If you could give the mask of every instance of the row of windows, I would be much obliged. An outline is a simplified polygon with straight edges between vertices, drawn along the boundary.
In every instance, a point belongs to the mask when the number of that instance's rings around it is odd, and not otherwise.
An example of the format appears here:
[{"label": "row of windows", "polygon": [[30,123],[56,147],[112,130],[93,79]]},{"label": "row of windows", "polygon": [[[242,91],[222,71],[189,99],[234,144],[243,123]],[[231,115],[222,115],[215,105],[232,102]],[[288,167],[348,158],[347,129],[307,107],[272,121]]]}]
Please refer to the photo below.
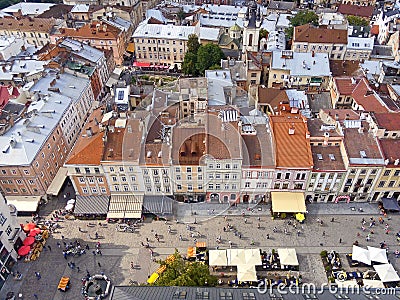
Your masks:
[{"label": "row of windows", "polygon": [[[216,169],[220,169],[222,168],[222,164],[218,163],[216,163],[215,166]],[[231,164],[228,163],[224,165],[224,168],[227,169],[231,169]],[[214,168],[214,164],[209,164],[208,167],[209,169],[213,169]],[[238,169],[238,164],[233,164],[233,169]]]},{"label": "row of windows", "polygon": [[[89,183],[95,183],[95,178],[93,177],[89,177],[88,179]],[[85,178],[83,177],[79,177],[79,182],[81,183],[85,183]],[[97,180],[99,183],[103,183],[104,181],[102,177],[98,177]]]},{"label": "row of windows", "polygon": [[[385,170],[383,177],[384,176],[390,176],[392,171],[393,170]],[[394,172],[394,176],[399,176],[400,174],[400,170],[397,170]]]},{"label": "row of windows", "polygon": [[[89,189],[87,187],[83,187],[82,190],[83,194],[87,194],[89,193]],[[92,187],[91,189],[91,193],[95,193],[94,194],[98,193],[98,189],[96,187]],[[105,187],[100,187],[100,192],[104,194],[108,192],[107,191]]]},{"label": "row of windows", "polygon": [[[147,39],[147,43],[149,44],[153,43],[154,44],[170,44],[170,41],[168,40],[159,40],[151,39],[153,40]],[[145,43],[145,39],[136,39],[136,43]],[[171,43],[172,44],[174,45],[177,44],[175,40],[172,40]],[[183,42],[181,41],[179,41],[179,45],[183,45]]]},{"label": "row of windows", "polygon": [[[150,52],[165,52],[170,53],[170,48],[168,48],[162,47],[164,48],[158,47],[158,49],[157,51],[157,47],[147,47],[147,50]],[[140,51],[146,51],[146,48],[144,47],[140,48],[138,45],[137,50]],[[173,52],[176,53],[177,53],[177,49],[175,48],[173,48]],[[179,49],[179,53],[183,53],[183,49]]]},{"label": "row of windows", "polygon": [[[14,188],[12,189],[8,188],[4,189],[6,190],[6,193],[19,193],[18,189]],[[27,190],[25,188],[21,188],[21,193],[27,193]],[[39,191],[35,188],[34,187],[33,192],[37,193]]]},{"label": "row of windows", "polygon": [[[387,187],[395,187],[396,181],[389,181],[387,185]],[[384,187],[387,182],[385,181],[380,181],[378,185],[378,187]],[[400,184],[397,186],[400,187]]]},{"label": "row of windows", "polygon": [[[328,179],[333,179],[335,175],[335,173],[321,173],[319,177],[319,179],[322,179],[326,177],[327,175],[328,177]],[[339,173],[338,175],[337,173],[336,179],[339,180],[343,177],[343,174]],[[314,173],[311,175],[311,179],[316,179],[318,174]]]},{"label": "row of windows", "polygon": [[[208,185],[208,189],[211,190],[213,190],[215,186],[215,190],[220,190],[221,188],[221,184],[218,184],[218,183],[214,185],[213,183],[209,183]],[[230,190],[230,186],[232,190],[236,190],[237,189],[237,185],[236,184],[232,184],[231,187],[229,184],[225,184],[224,187],[225,190]]]},{"label": "row of windows", "polygon": [[[291,173],[277,173],[276,175],[276,179],[283,179],[287,180],[291,179]],[[306,173],[296,173],[295,180],[305,180],[306,177]]]},{"label": "row of windows", "polygon": [[[153,59],[159,59],[170,60],[171,58],[171,56],[169,55],[160,55],[154,54],[156,55],[149,54],[149,57],[145,52],[143,55],[140,53],[138,53],[138,58],[141,59],[139,58],[148,59],[146,58]],[[173,58],[175,62],[178,58],[175,54],[173,57]],[[179,57],[180,60],[183,60],[185,56],[181,55]]]},{"label": "row of windows", "polygon": [[[13,180],[9,179],[10,180],[1,180],[1,183],[4,184],[14,184]],[[22,185],[23,183],[23,181],[19,179],[17,179],[16,182],[18,185]],[[30,180],[32,179],[28,180],[28,183],[31,185],[35,184],[34,180]]]},{"label": "row of windows", "polygon": [[[257,188],[268,188],[268,183],[266,182],[260,183],[262,182],[257,182],[256,187]],[[251,183],[249,182],[245,182],[245,188],[249,188],[251,187]]]}]

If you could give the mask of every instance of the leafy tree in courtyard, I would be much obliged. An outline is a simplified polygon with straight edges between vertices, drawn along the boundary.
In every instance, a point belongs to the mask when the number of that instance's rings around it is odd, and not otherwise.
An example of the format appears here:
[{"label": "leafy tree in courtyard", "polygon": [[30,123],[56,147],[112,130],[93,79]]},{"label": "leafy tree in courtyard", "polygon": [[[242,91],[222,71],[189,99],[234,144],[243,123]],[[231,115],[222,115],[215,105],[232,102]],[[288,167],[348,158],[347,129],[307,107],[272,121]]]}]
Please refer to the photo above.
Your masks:
[{"label": "leafy tree in courtyard", "polygon": [[197,64],[197,54],[196,54],[192,52],[187,52],[185,55],[184,60],[182,66],[182,70],[184,74],[189,75],[197,76],[198,75]]},{"label": "leafy tree in courtyard", "polygon": [[198,36],[195,34],[190,34],[188,37],[187,48],[189,49],[186,51],[191,52],[197,55],[197,52],[200,46],[200,44],[198,40]]},{"label": "leafy tree in courtyard", "polygon": [[291,39],[293,37],[293,33],[294,27],[306,24],[311,24],[315,26],[319,25],[318,24],[318,16],[314,11],[306,10],[304,11],[299,11],[295,16],[290,19],[290,27],[285,30],[287,37]]},{"label": "leafy tree in courtyard", "polygon": [[225,56],[221,49],[218,45],[215,45],[210,43],[205,45],[201,45],[197,53],[197,67],[198,71],[202,76],[204,73],[204,71],[215,65],[220,65],[220,61],[225,58]]},{"label": "leafy tree in courtyard", "polygon": [[177,250],[176,250],[174,254],[175,260],[171,262],[162,261],[160,265],[165,265],[167,266],[166,270],[162,273],[158,279],[154,284],[158,286],[215,286],[217,283],[217,277],[210,275],[208,266],[199,262],[189,262],[184,260]]},{"label": "leafy tree in courtyard", "polygon": [[183,9],[181,8],[177,13],[177,19],[178,19],[180,24],[182,24],[182,21],[185,19],[186,15]]},{"label": "leafy tree in courtyard", "polygon": [[268,31],[266,29],[262,28],[261,28],[259,32],[259,40],[263,39],[261,38],[266,38],[268,34]]},{"label": "leafy tree in courtyard", "polygon": [[347,18],[349,25],[354,26],[367,26],[369,25],[369,21],[363,18],[357,16],[353,16],[349,15],[351,16],[347,16]]}]

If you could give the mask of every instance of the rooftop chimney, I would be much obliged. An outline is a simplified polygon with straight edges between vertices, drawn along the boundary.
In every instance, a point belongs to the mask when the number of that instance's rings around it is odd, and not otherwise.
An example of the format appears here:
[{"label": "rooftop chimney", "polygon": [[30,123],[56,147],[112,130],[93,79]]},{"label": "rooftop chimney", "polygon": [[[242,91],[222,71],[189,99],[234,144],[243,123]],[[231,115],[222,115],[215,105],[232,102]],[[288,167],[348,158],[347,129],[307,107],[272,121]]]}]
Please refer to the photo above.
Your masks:
[{"label": "rooftop chimney", "polygon": [[91,137],[93,134],[92,128],[90,127],[89,126],[86,130],[86,133],[88,137]]}]

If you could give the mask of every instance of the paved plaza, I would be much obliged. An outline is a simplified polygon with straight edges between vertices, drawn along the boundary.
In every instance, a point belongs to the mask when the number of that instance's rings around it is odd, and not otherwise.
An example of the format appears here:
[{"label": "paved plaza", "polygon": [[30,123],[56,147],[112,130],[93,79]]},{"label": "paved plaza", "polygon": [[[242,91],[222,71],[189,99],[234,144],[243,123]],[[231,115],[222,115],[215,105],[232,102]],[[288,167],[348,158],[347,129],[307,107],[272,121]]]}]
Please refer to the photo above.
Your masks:
[{"label": "paved plaza", "polygon": [[[376,205],[362,204],[336,205],[332,204],[314,208],[317,204],[308,204],[309,214],[304,224],[288,225],[288,220],[272,220],[269,213],[269,205],[263,205],[255,207],[241,205],[230,209],[223,205],[189,204],[176,204],[174,209],[177,217],[167,222],[146,219],[135,233],[116,232],[116,223],[101,227],[96,221],[66,220],[60,222],[61,228],[49,238],[47,245],[51,245],[51,250],[44,251],[37,261],[25,263],[20,260],[14,269],[24,275],[22,281],[16,281],[11,278],[7,281],[1,293],[3,298],[10,291],[23,294],[24,299],[34,299],[33,295],[37,294],[39,299],[81,299],[81,279],[85,276],[87,271],[91,274],[103,272],[111,278],[113,285],[128,285],[134,281],[144,283],[150,274],[157,270],[158,264],[151,260],[150,251],[141,245],[148,238],[156,259],[164,258],[177,248],[184,255],[188,246],[193,246],[196,241],[205,241],[210,249],[217,246],[221,249],[229,248],[229,240],[233,247],[251,248],[256,247],[265,250],[282,247],[293,247],[297,249],[300,266],[300,272],[305,282],[324,283],[326,279],[319,253],[323,250],[335,250],[340,253],[351,253],[353,241],[358,240],[361,246],[379,246],[379,242],[384,241],[389,245],[389,259],[396,269],[400,267],[393,254],[398,246],[395,235],[398,230],[400,221],[397,215],[392,215],[393,219],[386,219],[384,224],[389,223],[391,232],[387,235],[384,230],[384,225],[378,224],[374,228],[374,233],[370,242],[365,241],[366,232],[361,231],[361,221],[364,217],[368,223],[370,217],[379,217]],[[64,259],[61,249],[57,247],[57,242],[63,244],[62,235],[67,243],[78,240],[82,246],[89,245],[90,250],[82,256]],[[63,276],[71,276],[71,288],[66,294],[57,290],[58,281]],[[62,201],[56,200],[47,205],[41,215],[50,218],[52,210],[62,208]],[[234,232],[223,232],[228,223],[238,230],[241,237],[235,236]],[[101,242],[102,255],[92,255],[96,242]],[[68,265],[72,260],[79,269],[71,269]],[[189,231],[185,222],[191,222],[193,230]],[[35,276],[35,272],[40,272],[42,277],[39,281]],[[20,217],[23,224],[31,219]],[[155,240],[155,232],[160,238],[160,243]],[[322,226],[317,223],[318,218],[324,221]],[[219,245],[216,240],[219,236],[223,239]],[[92,227],[88,227],[88,223],[97,223]],[[273,232],[273,227],[277,227],[277,233]],[[131,269],[131,262],[135,265],[135,269]],[[168,234],[169,225],[173,230]],[[100,239],[95,239],[96,231]],[[287,228],[288,234],[282,233]],[[192,233],[200,236],[192,237]],[[300,230],[299,237],[296,230]],[[342,254],[342,261],[346,258]],[[331,222],[333,216],[335,222]],[[357,233],[362,234],[358,238]],[[244,211],[245,217],[241,216]],[[363,211],[359,211],[360,206]]]}]

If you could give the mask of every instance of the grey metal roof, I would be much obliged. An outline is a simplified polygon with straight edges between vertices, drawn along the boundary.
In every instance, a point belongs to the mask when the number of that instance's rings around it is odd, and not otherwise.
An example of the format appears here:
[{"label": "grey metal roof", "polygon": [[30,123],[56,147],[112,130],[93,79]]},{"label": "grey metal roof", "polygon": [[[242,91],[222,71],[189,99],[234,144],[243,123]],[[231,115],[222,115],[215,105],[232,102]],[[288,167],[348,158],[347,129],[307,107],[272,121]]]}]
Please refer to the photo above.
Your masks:
[{"label": "grey metal roof", "polygon": [[109,197],[107,196],[102,195],[92,196],[83,196],[77,195],[76,197],[76,201],[75,205],[74,214],[107,214],[108,210],[109,202]]},{"label": "grey metal roof", "polygon": [[67,37],[60,45],[71,49],[75,55],[77,55],[92,62],[96,62],[101,59],[104,55],[104,52],[99,50],[84,43],[68,38]]},{"label": "grey metal roof", "polygon": [[148,212],[156,214],[172,214],[173,199],[163,195],[161,196],[151,196],[145,195],[143,201],[143,206],[144,212]]},{"label": "grey metal roof", "polygon": [[[315,293],[308,293],[307,287],[304,289],[305,293],[301,293],[301,286],[296,294],[296,289],[288,290],[281,290],[280,294],[276,289],[273,289],[271,294],[268,288],[263,294],[255,288],[230,288],[208,287],[168,287],[146,286],[115,286],[112,290],[109,300],[148,300],[161,299],[165,300],[174,299],[184,299],[189,300],[200,299],[207,300],[205,299],[216,300],[222,299],[243,300],[271,300],[275,299],[284,300],[301,300],[308,299],[331,300],[341,299],[356,300],[365,300],[369,299],[384,300],[394,299],[397,297],[392,294],[376,294],[374,289],[369,289],[364,292],[361,287],[359,292],[352,292],[350,288],[348,293],[339,293],[338,290],[335,294],[333,289],[329,290],[316,288]],[[400,291],[396,289],[397,295]]]}]

